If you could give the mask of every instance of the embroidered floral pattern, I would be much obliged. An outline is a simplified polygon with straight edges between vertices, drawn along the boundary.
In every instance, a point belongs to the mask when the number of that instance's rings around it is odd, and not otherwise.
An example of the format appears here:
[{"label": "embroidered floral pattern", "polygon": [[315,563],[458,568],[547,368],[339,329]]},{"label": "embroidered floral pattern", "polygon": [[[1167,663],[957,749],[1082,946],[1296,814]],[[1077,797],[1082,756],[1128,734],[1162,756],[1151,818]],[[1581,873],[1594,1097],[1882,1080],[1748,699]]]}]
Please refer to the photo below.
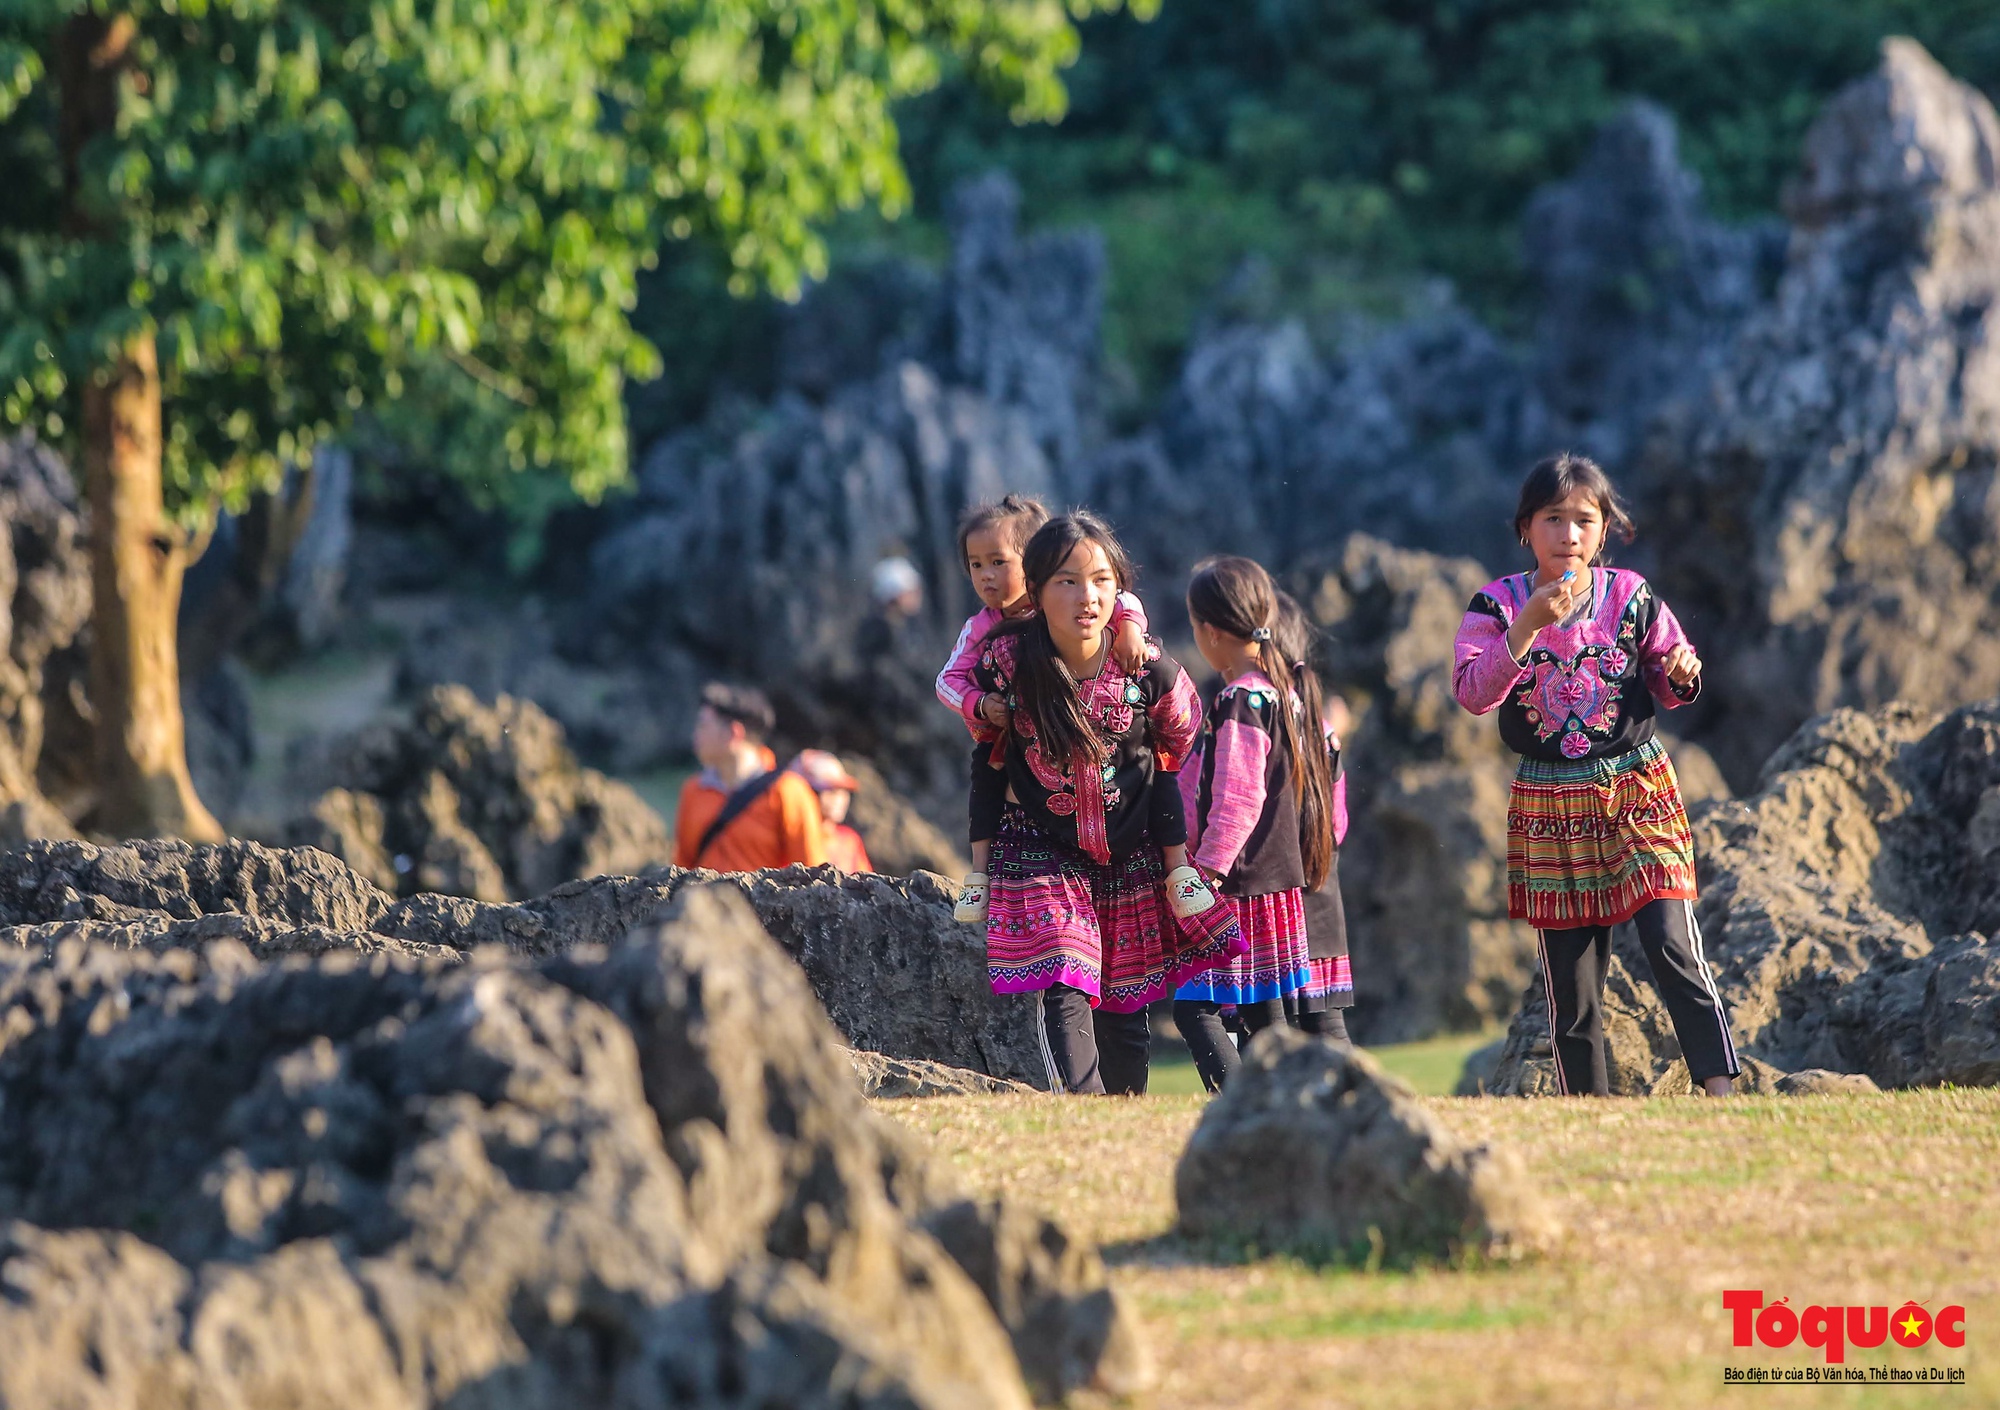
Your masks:
[{"label": "embroidered floral pattern", "polygon": [[[1100,861],[1108,858],[1107,814],[1124,802],[1124,791],[1116,784],[1117,768],[1112,762],[1094,766],[1050,758],[1035,736],[1032,720],[1020,710],[1010,688],[1013,660],[1013,643],[998,639],[985,647],[980,661],[990,679],[1000,684],[1015,708],[1012,729],[1023,742],[1022,759],[1047,796],[1045,806],[1051,815],[1074,819],[1078,844],[1087,854]],[[1127,738],[1138,724],[1140,712],[1148,706],[1143,675],[1128,675],[1108,661],[1098,675],[1077,685],[1077,698],[1085,714],[1106,744]],[[1184,673],[1178,678],[1176,696],[1185,692],[1189,701],[1179,703],[1191,716],[1192,688]],[[1160,659],[1157,644],[1149,644],[1149,659]],[[1156,758],[1164,768],[1165,749],[1155,749]]]},{"label": "embroidered floral pattern", "polygon": [[1539,740],[1559,739],[1559,749],[1568,758],[1584,758],[1596,742],[1609,738],[1618,728],[1622,713],[1620,701],[1635,661],[1638,611],[1650,595],[1643,586],[1607,621],[1610,604],[1600,583],[1588,608],[1568,622],[1544,631],[1526,660],[1530,674],[1514,697]]}]

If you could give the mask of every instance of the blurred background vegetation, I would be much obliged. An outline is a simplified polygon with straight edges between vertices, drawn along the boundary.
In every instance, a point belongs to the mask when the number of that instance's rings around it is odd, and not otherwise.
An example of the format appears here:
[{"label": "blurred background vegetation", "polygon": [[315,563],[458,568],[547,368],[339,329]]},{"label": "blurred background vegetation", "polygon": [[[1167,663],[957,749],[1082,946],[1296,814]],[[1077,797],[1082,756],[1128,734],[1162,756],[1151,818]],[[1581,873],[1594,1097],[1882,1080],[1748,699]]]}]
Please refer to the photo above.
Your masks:
[{"label": "blurred background vegetation", "polygon": [[[965,71],[893,109],[911,189],[908,208],[893,220],[871,210],[837,218],[827,234],[833,272],[889,258],[940,262],[948,248],[943,209],[955,181],[997,166],[1017,180],[1031,227],[1096,227],[1110,256],[1102,406],[1121,431],[1152,415],[1204,319],[1297,317],[1325,347],[1360,320],[1395,319],[1451,293],[1504,333],[1524,334],[1530,301],[1519,242],[1521,215],[1534,189],[1573,170],[1602,120],[1631,98],[1649,98],[1672,113],[1711,210],[1736,222],[1775,216],[1809,122],[1836,89],[1873,68],[1884,35],[1913,35],[1956,75],[2000,97],[2000,5],[1993,0],[1163,0],[1150,20],[1125,12],[1084,21],[1080,60],[1064,74],[1070,108],[1060,124],[1018,123]],[[782,306],[772,295],[731,293],[741,280],[722,244],[698,234],[668,244],[640,279],[633,327],[661,353],[661,375],[625,389],[632,451],[703,418],[720,400],[766,398],[774,389]],[[496,478],[482,498],[456,464],[493,456],[480,416],[439,417],[435,398],[418,398],[416,416],[385,406],[355,431],[364,505],[391,518],[453,523],[455,557],[482,559],[500,576],[546,569],[576,496],[558,479]]]},{"label": "blurred background vegetation", "polygon": [[[887,253],[936,259],[945,249],[941,207],[956,179],[997,165],[1018,180],[1031,224],[1096,226],[1108,242],[1111,285],[1104,332],[1115,411],[1141,417],[1172,378],[1202,316],[1298,316],[1323,336],[1353,316],[1395,316],[1444,277],[1478,313],[1502,328],[1517,328],[1526,297],[1517,222],[1533,189],[1572,170],[1601,121],[1631,97],[1649,98],[1671,111],[1712,210],[1735,221],[1775,214],[1809,122],[1833,91],[1873,67],[1884,35],[1913,35],[1956,75],[2000,96],[2000,7],[1991,0],[1167,0],[1151,22],[1120,15],[1084,24],[1081,61],[1067,74],[1071,111],[1059,126],[1016,126],[964,81],[950,81],[897,113],[915,204],[903,220],[851,219],[835,231],[834,263]],[[728,300],[721,261],[696,245],[670,250],[639,316],[667,362],[662,382],[636,392],[634,443],[694,415],[720,390],[755,395],[768,385],[770,310]]]}]

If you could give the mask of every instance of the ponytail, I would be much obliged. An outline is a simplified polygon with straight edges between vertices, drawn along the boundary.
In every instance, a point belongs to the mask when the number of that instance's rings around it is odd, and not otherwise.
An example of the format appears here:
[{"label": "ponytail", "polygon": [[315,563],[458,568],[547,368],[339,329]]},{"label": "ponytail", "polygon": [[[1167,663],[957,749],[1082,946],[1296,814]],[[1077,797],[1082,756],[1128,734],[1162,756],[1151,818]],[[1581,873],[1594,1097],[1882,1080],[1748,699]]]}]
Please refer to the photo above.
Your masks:
[{"label": "ponytail", "polygon": [[1333,785],[1331,763],[1324,743],[1319,682],[1305,659],[1311,639],[1302,618],[1288,627],[1275,584],[1262,566],[1245,557],[1216,557],[1197,564],[1186,596],[1190,613],[1197,620],[1255,645],[1260,666],[1278,694],[1272,733],[1290,762],[1299,809],[1301,855],[1308,890],[1317,891],[1330,874],[1333,862]]}]

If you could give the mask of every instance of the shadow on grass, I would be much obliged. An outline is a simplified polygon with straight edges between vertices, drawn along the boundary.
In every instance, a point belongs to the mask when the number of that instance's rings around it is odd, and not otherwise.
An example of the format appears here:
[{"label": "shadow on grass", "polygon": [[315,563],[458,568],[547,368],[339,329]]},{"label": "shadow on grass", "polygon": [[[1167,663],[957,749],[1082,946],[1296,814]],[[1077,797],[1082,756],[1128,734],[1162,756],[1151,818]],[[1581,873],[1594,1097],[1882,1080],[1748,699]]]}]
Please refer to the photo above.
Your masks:
[{"label": "shadow on grass", "polygon": [[1165,1269],[1194,1267],[1233,1268],[1274,1261],[1292,1264],[1315,1273],[1404,1274],[1430,1271],[1463,1273],[1513,1270],[1536,1261],[1533,1255],[1494,1257],[1474,1247],[1454,1245],[1442,1253],[1389,1249],[1378,1230],[1371,1226],[1367,1237],[1340,1244],[1308,1240],[1272,1246],[1247,1239],[1190,1236],[1175,1230],[1142,1239],[1126,1239],[1103,1245],[1100,1251],[1107,1266]]}]

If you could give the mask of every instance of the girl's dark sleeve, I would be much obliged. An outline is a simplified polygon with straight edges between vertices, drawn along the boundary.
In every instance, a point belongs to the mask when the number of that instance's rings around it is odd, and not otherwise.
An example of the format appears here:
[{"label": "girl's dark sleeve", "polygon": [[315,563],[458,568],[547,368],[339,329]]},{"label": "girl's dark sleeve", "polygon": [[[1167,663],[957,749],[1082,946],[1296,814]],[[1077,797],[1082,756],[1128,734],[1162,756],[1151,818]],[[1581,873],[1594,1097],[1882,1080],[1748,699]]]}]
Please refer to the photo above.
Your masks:
[{"label": "girl's dark sleeve", "polygon": [[996,836],[1004,807],[1007,777],[1003,769],[994,767],[991,762],[994,745],[979,741],[972,748],[969,808],[970,816],[969,839],[971,843],[990,841]]},{"label": "girl's dark sleeve", "polygon": [[1156,771],[1149,800],[1149,830],[1154,844],[1164,847],[1183,846],[1189,839],[1183,798],[1177,774]]}]

